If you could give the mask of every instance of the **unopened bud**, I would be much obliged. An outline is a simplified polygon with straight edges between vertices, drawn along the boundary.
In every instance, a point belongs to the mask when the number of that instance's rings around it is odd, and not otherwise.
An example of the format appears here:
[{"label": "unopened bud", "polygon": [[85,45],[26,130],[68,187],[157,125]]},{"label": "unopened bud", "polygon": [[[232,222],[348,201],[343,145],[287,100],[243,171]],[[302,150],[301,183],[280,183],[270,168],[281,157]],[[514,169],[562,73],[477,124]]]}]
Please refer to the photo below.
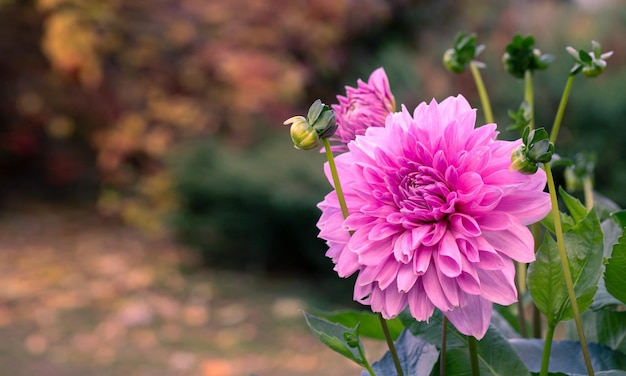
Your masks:
[{"label": "unopened bud", "polygon": [[291,138],[295,148],[303,150],[309,150],[314,149],[320,146],[320,140],[314,128],[310,126],[304,117],[300,116],[295,116],[285,121],[283,125],[287,125],[291,124],[290,131]]},{"label": "unopened bud", "polygon": [[330,107],[324,104],[318,99],[310,107],[306,118],[302,116],[295,116],[288,119],[282,124],[287,125],[291,125],[290,130],[291,137],[294,145],[297,149],[306,150],[314,149],[320,147],[320,139],[329,137],[333,135],[337,129],[337,125],[334,113]]}]

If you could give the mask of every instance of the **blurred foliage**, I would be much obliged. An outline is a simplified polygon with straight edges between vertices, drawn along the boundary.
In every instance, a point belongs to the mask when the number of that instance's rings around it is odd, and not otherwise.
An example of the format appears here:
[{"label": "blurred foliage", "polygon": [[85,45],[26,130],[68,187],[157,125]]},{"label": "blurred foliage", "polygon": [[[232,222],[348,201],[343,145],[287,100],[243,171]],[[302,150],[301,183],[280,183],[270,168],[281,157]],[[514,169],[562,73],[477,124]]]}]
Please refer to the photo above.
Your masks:
[{"label": "blurred foliage", "polygon": [[[283,120],[302,112],[317,98],[332,105],[336,95],[379,66],[384,66],[397,101],[411,108],[423,101],[462,93],[478,107],[478,97],[470,74],[451,75],[441,64],[443,54],[459,31],[474,33],[486,48],[480,57],[487,65],[483,74],[501,130],[510,122],[507,112],[518,108],[523,98],[522,82],[508,77],[501,63],[503,52],[515,34],[534,35],[537,47],[557,58],[548,70],[535,73],[535,111],[537,127],[550,128],[572,61],[564,46],[587,47],[592,39],[600,42],[605,50],[615,50],[604,75],[594,79],[576,78],[556,151],[566,156],[581,152],[597,155],[596,188],[624,207],[626,178],[626,129],[622,125],[626,104],[620,84],[626,79],[626,51],[620,36],[626,34],[626,7],[623,0],[608,1],[605,8],[583,1],[548,1],[504,2],[497,0],[476,1],[469,7],[452,0],[281,0],[273,1],[239,0],[221,1],[187,0],[0,0],[0,155],[1,198],[6,200],[6,193],[34,191],[86,197],[96,202],[101,212],[119,217],[156,233],[165,229],[162,219],[175,212],[174,229],[184,240],[198,245],[213,262],[264,269],[273,261],[301,257],[314,268],[323,263],[324,246],[315,239],[318,211],[314,206],[329,189],[322,176],[319,159],[292,149]],[[518,131],[502,131],[503,138],[519,138]]]},{"label": "blurred foliage", "polygon": [[323,255],[324,244],[317,236],[317,230],[314,225],[320,213],[315,204],[329,191],[329,185],[321,170],[325,155],[314,152],[294,152],[288,134],[284,136],[262,142],[253,147],[235,152],[229,148],[214,142],[199,142],[179,154],[171,163],[180,196],[179,208],[172,220],[173,227],[181,240],[201,250],[205,261],[214,266],[262,271],[290,270],[294,267],[315,274],[323,274],[332,270],[332,264]]}]

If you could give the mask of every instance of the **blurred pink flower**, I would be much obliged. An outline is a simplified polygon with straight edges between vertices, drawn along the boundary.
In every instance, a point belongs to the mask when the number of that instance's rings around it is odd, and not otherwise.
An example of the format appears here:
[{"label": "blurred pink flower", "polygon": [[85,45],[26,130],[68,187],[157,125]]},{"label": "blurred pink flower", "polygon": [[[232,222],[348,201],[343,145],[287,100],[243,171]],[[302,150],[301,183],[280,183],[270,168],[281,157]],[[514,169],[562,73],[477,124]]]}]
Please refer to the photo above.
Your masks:
[{"label": "blurred pink flower", "polygon": [[[403,105],[402,111],[387,117],[386,127],[372,127],[348,145],[349,151],[338,156],[336,162],[350,215],[344,220],[334,190],[317,206],[323,211],[317,227],[329,247],[327,254],[336,265],[335,270],[343,278],[358,272],[354,293],[355,300],[367,305],[387,318],[394,318],[408,305],[412,316],[421,321],[428,319],[438,307],[462,333],[482,339],[489,325],[493,302],[504,305],[512,304],[518,299],[514,283],[515,269],[513,261],[530,262],[535,259],[533,238],[526,226],[543,218],[551,208],[549,195],[543,192],[546,181],[545,171],[539,170],[535,175],[526,175],[510,169],[511,154],[521,141],[496,141],[497,132],[495,123],[474,129],[476,113],[462,96],[448,98],[441,102],[421,103],[411,115]],[[326,164],[327,177],[332,181]]]},{"label": "blurred pink flower", "polygon": [[395,111],[395,100],[391,92],[387,76],[383,68],[377,68],[370,76],[367,83],[359,79],[356,88],[346,86],[346,96],[337,96],[339,103],[331,106],[335,112],[338,128],[335,134],[330,140],[339,144],[332,147],[333,151],[344,152],[348,150],[346,145],[358,135],[363,135],[368,127],[380,127],[384,126],[387,115]]}]

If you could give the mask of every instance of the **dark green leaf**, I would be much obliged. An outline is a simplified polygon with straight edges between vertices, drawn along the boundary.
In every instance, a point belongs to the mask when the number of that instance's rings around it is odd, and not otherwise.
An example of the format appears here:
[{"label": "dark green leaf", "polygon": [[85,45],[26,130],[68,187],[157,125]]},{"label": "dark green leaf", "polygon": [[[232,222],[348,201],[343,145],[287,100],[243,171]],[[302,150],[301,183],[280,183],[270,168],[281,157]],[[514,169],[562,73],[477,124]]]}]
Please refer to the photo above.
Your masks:
[{"label": "dark green leaf", "polygon": [[[439,358],[439,352],[435,346],[420,338],[413,335],[406,329],[399,337],[395,344],[398,357],[405,376],[414,376],[429,375]],[[388,375],[396,375],[396,368],[390,353],[388,351],[379,361],[375,362],[372,366],[373,371],[379,376]],[[368,371],[363,371],[361,376],[366,376],[370,375]]]},{"label": "dark green leaf", "polygon": [[[581,315],[583,326],[587,341],[607,346],[614,350],[616,350],[626,354],[626,311],[614,311],[607,309],[596,311],[589,310]],[[566,328],[567,337],[571,339],[577,339],[577,332],[573,322],[568,322]]]},{"label": "dark green leaf", "polygon": [[[597,288],[597,284],[602,272],[603,248],[603,236],[599,220],[595,211],[590,211],[586,217],[564,234],[565,247],[580,312],[586,310],[590,305]],[[560,321],[573,318],[570,302],[565,283],[561,261],[556,241],[547,233],[538,251],[536,261],[531,264],[528,271],[528,284],[531,295],[540,311],[546,315],[549,325],[555,325]]]},{"label": "dark green leaf", "polygon": [[365,361],[358,349],[361,345],[360,340],[356,346],[352,343],[355,338],[358,338],[358,326],[354,328],[348,328],[342,325],[336,324],[320,318],[311,314],[304,312],[305,319],[309,327],[318,338],[331,349],[337,352],[361,366],[365,366]]},{"label": "dark green leaf", "polygon": [[[583,358],[581,347],[579,342],[569,341],[555,341],[552,345],[549,367],[549,372],[562,372],[569,375],[576,374],[587,374],[586,367]],[[626,369],[626,354],[613,350],[608,347],[589,342],[588,347],[592,364],[594,371],[603,371],[622,370]],[[530,371],[535,372],[539,372],[541,365],[541,361],[544,344],[544,340],[540,339],[511,339],[509,342],[522,359]]]},{"label": "dark green leaf", "polygon": [[608,292],[623,303],[626,303],[626,234],[623,234],[619,239],[618,243],[613,246],[613,250],[610,258],[607,263],[604,278],[606,286]]},{"label": "dark green leaf", "polygon": [[[385,340],[385,338],[378,315],[369,311],[341,310],[343,311],[327,312],[316,311],[315,314],[329,321],[343,325],[347,327],[355,327],[358,323],[360,336],[380,340]],[[399,318],[386,321],[391,335],[394,340],[398,338],[404,328]]]},{"label": "dark green leaf", "polygon": [[[512,347],[492,324],[485,335],[477,344],[478,358],[481,375],[531,375]],[[468,341],[466,336],[457,330],[449,323],[447,327],[446,375],[460,375],[469,374],[470,366],[468,354]],[[440,311],[436,311],[428,323],[414,321],[407,313],[401,314],[401,320],[413,334],[438,347],[441,345],[441,339],[443,316]]]},{"label": "dark green leaf", "polygon": [[579,223],[587,215],[587,211],[584,205],[576,198],[568,193],[561,187],[559,187],[559,194],[561,198],[565,204],[575,222],[575,223]]},{"label": "dark green leaf", "polygon": [[621,227],[626,227],[626,210],[622,210],[615,212],[611,213],[611,216],[619,223]]}]

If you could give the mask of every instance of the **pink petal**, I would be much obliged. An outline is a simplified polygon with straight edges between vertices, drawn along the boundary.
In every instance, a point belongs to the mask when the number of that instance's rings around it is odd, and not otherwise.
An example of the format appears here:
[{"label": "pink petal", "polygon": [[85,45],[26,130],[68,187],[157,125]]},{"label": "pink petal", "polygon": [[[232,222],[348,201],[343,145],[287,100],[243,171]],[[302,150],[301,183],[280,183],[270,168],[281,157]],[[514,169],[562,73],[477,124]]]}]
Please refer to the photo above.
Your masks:
[{"label": "pink petal", "polygon": [[514,281],[515,277],[515,267],[512,261],[508,259],[508,262],[503,263],[503,268],[498,270],[491,270],[485,271],[478,268],[477,272],[480,279],[482,292],[479,294],[484,298],[492,302],[503,305],[508,305],[517,301],[517,292]]},{"label": "pink petal", "polygon": [[407,302],[409,306],[411,315],[418,321],[423,321],[427,320],[432,316],[435,307],[428,297],[422,284],[418,282],[411,291],[407,295]]},{"label": "pink petal", "polygon": [[496,231],[485,231],[482,236],[497,250],[507,256],[519,262],[531,262],[535,260],[534,245],[534,240],[531,232],[523,225],[516,220],[512,220],[510,228],[506,230]]},{"label": "pink petal", "polygon": [[458,330],[463,334],[473,336],[479,340],[483,338],[489,326],[492,310],[492,303],[489,301],[476,295],[466,295],[466,305],[462,307],[457,307],[450,311],[444,312],[445,315],[456,328]]},{"label": "pink petal", "polygon": [[441,272],[448,277],[456,277],[461,274],[461,267],[462,263],[461,256],[456,240],[451,232],[447,231],[439,244],[438,254],[437,252],[438,267]]}]

